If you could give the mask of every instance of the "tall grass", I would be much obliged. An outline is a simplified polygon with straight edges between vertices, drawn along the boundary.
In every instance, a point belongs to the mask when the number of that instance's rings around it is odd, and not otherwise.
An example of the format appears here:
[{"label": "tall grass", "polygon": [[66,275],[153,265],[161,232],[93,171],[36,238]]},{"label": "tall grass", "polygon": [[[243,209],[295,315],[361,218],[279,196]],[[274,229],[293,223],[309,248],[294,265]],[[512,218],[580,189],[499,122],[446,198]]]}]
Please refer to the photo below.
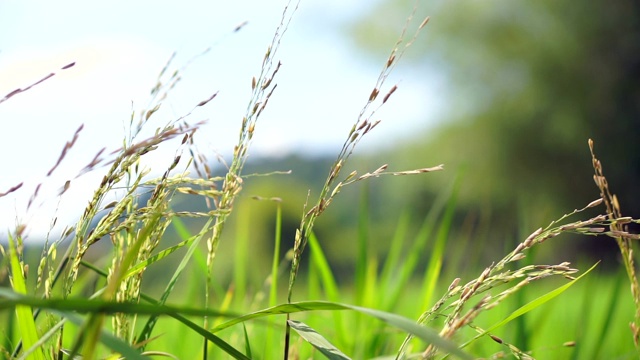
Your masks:
[{"label": "tall grass", "polygon": [[[215,176],[205,154],[198,151],[195,139],[202,122],[189,123],[190,112],[160,127],[153,136],[141,139],[141,130],[147,127],[182,74],[180,69],[173,71],[171,59],[161,71],[148,108],[131,114],[128,134],[114,151],[100,150],[79,174],[98,171],[105,174],[76,223],[65,228],[58,240],[44,243],[32,286],[25,280],[29,277],[23,235],[30,224],[19,224],[9,235],[8,251],[2,246],[1,279],[10,278],[9,286],[0,289],[1,320],[4,326],[1,352],[7,358],[48,359],[146,359],[151,357],[260,359],[326,357],[332,359],[363,358],[473,358],[477,356],[499,358],[508,353],[522,359],[547,356],[572,357],[615,353],[609,345],[623,335],[603,330],[625,321],[623,309],[635,304],[631,343],[617,342],[618,356],[638,355],[640,301],[632,242],[639,237],[628,232],[624,225],[637,220],[622,216],[616,197],[610,193],[599,161],[592,155],[600,198],[536,230],[503,257],[487,265],[477,276],[443,267],[448,252],[457,254],[453,263],[466,261],[475,254],[452,247],[448,239],[454,224],[457,184],[440,194],[414,238],[408,232],[409,214],[401,214],[386,257],[380,258],[370,251],[368,196],[363,192],[359,214],[354,286],[339,284],[325,252],[323,240],[315,235],[314,224],[346,186],[386,175],[415,175],[444,170],[442,165],[404,171],[389,171],[386,164],[361,175],[354,171],[345,174],[357,144],[379,124],[375,112],[389,100],[399,86],[386,84],[387,78],[429,19],[415,24],[412,14],[391,52],[343,144],[318,195],[305,202],[292,247],[282,259],[282,216],[279,198],[262,199],[274,204],[274,251],[259,283],[253,280],[256,271],[250,251],[251,211],[234,206],[247,178],[243,171],[259,119],[274,93],[280,63],[275,58],[299,2],[289,3],[262,60],[258,75],[251,80],[252,91],[231,161],[223,176]],[[633,301],[620,301],[621,281],[612,285],[592,277],[593,265],[581,273],[569,263],[537,264],[527,258],[531,249],[565,233],[607,235],[617,240],[631,287]],[[549,306],[556,297],[579,287],[584,277],[590,286],[579,290],[589,295],[591,287],[609,292],[607,297],[595,296],[572,310],[604,309],[600,318]],[[141,160],[161,147],[176,146],[173,159],[158,178],[149,177],[159,170],[140,166]],[[569,340],[554,330],[540,331],[562,318],[577,319],[588,325]],[[207,202],[207,212],[176,211],[171,201],[178,196],[193,197]],[[231,215],[236,213],[236,236],[231,247],[222,246],[223,235]],[[232,282],[226,281],[215,259],[232,259]],[[606,213],[584,220],[568,220],[604,203]],[[81,126],[65,146],[49,174],[55,171],[81,133]],[[91,250],[108,242],[107,255],[97,260],[89,256]],[[47,80],[50,76],[6,95],[0,103]],[[310,252],[306,278],[301,276],[303,254]],[[194,108],[205,106],[215,99],[216,94],[194,104]],[[24,190],[20,183],[0,195]],[[556,281],[533,286],[540,280],[557,277]],[[172,241],[167,229],[174,229],[179,240]],[[72,184],[65,182],[59,195],[63,196]],[[39,196],[39,184],[33,191],[30,203]],[[160,270],[165,276],[152,278],[150,274]],[[416,32],[409,38],[406,34],[412,27]],[[288,278],[286,289],[279,284]],[[518,336],[508,335],[514,327]],[[144,283],[153,285],[147,293]]]}]

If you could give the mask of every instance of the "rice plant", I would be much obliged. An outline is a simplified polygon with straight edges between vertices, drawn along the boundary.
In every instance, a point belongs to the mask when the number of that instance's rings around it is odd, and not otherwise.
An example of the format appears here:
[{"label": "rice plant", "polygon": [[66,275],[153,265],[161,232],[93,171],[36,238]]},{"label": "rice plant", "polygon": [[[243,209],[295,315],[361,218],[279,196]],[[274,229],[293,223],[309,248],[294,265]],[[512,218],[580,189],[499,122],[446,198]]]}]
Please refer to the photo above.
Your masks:
[{"label": "rice plant", "polygon": [[[162,357],[177,359],[205,358],[268,359],[281,356],[285,359],[326,357],[332,359],[365,358],[502,358],[508,353],[519,359],[535,358],[537,348],[518,348],[519,339],[498,333],[590,277],[597,263],[582,272],[567,262],[548,264],[525,263],[532,247],[553,246],[552,239],[566,233],[613,237],[619,246],[635,309],[630,325],[636,356],[640,331],[640,292],[635,271],[634,242],[639,237],[624,226],[637,220],[623,216],[615,196],[610,191],[591,141],[590,145],[600,198],[536,230],[503,257],[485,266],[479,274],[460,273],[449,279],[450,271],[443,271],[449,231],[454,226],[457,185],[441,193],[406,252],[407,216],[401,216],[386,258],[380,259],[367,253],[367,206],[361,208],[354,287],[339,285],[323,249],[323,240],[314,233],[314,225],[347,186],[385,176],[419,175],[444,170],[444,165],[427,164],[424,168],[394,171],[386,164],[363,174],[348,170],[358,143],[380,123],[376,111],[391,99],[399,86],[386,84],[389,75],[430,20],[415,21],[411,13],[369,94],[363,94],[364,104],[326,176],[319,195],[308,195],[292,245],[283,258],[280,251],[289,243],[282,239],[281,198],[255,198],[273,204],[275,248],[261,284],[251,289],[248,272],[254,271],[247,248],[250,223],[236,203],[248,176],[243,172],[260,117],[275,93],[279,68],[278,52],[300,1],[289,2],[262,59],[258,74],[250,80],[251,93],[232,157],[220,176],[196,144],[197,132],[205,123],[191,121],[191,111],[160,126],[150,138],[141,136],[181,77],[183,67],[174,68],[172,57],[160,72],[148,106],[132,113],[122,145],[101,149],[75,177],[91,172],[105,174],[76,223],[66,227],[58,239],[43,243],[35,272],[29,271],[23,237],[30,224],[20,222],[8,235],[8,245],[1,247],[0,279],[8,286],[0,288],[0,319],[4,324],[1,352],[6,359],[143,359]],[[152,169],[142,161],[160,147],[173,147],[175,155],[157,178],[151,177]],[[617,320],[621,282],[612,288],[612,296],[601,308],[608,309],[602,322],[608,326]],[[231,214],[238,214],[235,253],[225,253],[222,242]],[[208,211],[176,211],[171,201],[181,196],[196,199],[206,204]],[[220,258],[233,258],[234,282],[224,282],[216,261]],[[82,125],[65,145],[48,175],[56,171],[82,133]],[[154,293],[147,293],[143,285],[158,268],[165,274],[166,283],[153,282]],[[564,341],[561,347],[574,349],[572,357],[588,351],[581,338]],[[583,211],[605,204],[604,214],[582,220],[573,220]],[[5,95],[0,104],[48,80],[52,75]],[[523,335],[530,345],[549,339],[531,330]],[[193,110],[215,101],[217,93],[194,103]],[[302,256],[311,252],[305,278],[301,280]],[[545,278],[563,279],[549,287],[533,286]],[[0,193],[0,197],[23,190],[20,183]],[[39,197],[40,184],[33,189],[28,206]],[[169,243],[168,229],[174,229],[179,240]],[[73,183],[66,181],[57,195],[63,196]],[[595,345],[589,351],[605,355],[607,349]],[[103,257],[91,257],[91,251],[100,247]],[[463,251],[458,254],[461,261],[472,255]],[[169,301],[179,292],[181,303]],[[418,273],[420,263],[426,266],[421,278]],[[607,335],[604,331],[597,334],[603,342]],[[73,63],[61,69],[72,72]],[[413,26],[415,34],[406,35]]]}]

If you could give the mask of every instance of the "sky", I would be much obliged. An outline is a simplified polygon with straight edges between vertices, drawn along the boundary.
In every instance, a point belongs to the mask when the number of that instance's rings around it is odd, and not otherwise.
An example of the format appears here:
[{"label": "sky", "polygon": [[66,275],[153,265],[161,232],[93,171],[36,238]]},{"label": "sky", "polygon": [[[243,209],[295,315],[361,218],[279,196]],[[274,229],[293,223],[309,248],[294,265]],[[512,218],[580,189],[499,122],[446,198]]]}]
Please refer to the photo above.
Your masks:
[{"label": "sky", "polygon": [[[23,187],[8,196],[0,197],[0,235],[10,231],[18,223],[28,223],[28,234],[37,237],[47,232],[54,217],[63,224],[77,218],[105,171],[73,178],[103,146],[113,151],[121,145],[132,111],[148,106],[150,89],[156,84],[159,72],[175,51],[171,69],[183,68],[183,78],[153,118],[147,130],[150,134],[158,127],[189,112],[197,103],[218,92],[217,98],[190,114],[190,122],[208,120],[198,134],[199,148],[213,154],[229,154],[237,140],[240,123],[249,101],[252,77],[258,75],[263,56],[282,15],[286,0],[239,0],[235,1],[185,1],[168,6],[152,1],[94,3],[74,1],[56,2],[0,2],[0,98],[18,88],[24,88],[54,71],[57,75],[0,104],[0,194],[22,181]],[[310,154],[337,154],[372,89],[386,59],[364,54],[348,35],[349,24],[365,15],[372,0],[302,0],[275,58],[283,63],[277,78],[278,88],[258,124],[250,153],[254,156],[277,156],[291,153]],[[384,147],[434,123],[438,112],[438,96],[433,87],[401,65],[386,85],[398,84],[399,89],[378,114],[383,121],[361,144],[365,151]],[[83,128],[67,157],[52,176],[45,176],[58,158],[65,144],[82,124]],[[43,183],[38,199],[27,212],[26,205],[38,183]],[[61,199],[56,195],[66,180],[72,179],[72,187]],[[174,150],[169,155],[160,151],[150,161],[172,160]],[[67,70],[59,70],[70,62],[76,64]],[[238,32],[232,31],[245,21],[245,26]],[[198,57],[208,47],[208,53]]]}]

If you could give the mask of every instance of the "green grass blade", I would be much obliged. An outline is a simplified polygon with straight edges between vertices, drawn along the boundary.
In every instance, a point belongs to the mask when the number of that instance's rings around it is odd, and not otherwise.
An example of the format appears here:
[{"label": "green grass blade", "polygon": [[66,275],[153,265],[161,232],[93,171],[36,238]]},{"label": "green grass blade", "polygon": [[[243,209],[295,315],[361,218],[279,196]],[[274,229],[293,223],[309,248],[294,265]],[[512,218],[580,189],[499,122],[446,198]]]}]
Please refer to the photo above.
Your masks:
[{"label": "green grass blade", "polygon": [[[182,220],[178,217],[173,217],[172,220],[172,225],[174,230],[178,236],[178,237],[184,241],[185,241],[192,237],[192,235],[187,227]],[[208,225],[203,226],[204,227]]]},{"label": "green grass blade", "polygon": [[[320,299],[324,297],[321,287],[320,270],[317,263],[313,258],[313,256],[311,256],[307,269],[306,290],[306,297],[310,299]],[[311,255],[314,251],[310,251]],[[275,306],[275,304],[269,306]]]},{"label": "green grass blade", "polygon": [[[123,356],[127,359],[136,360],[148,360],[148,357],[141,355],[140,351],[134,348],[127,343],[104,330],[100,330],[98,340],[113,351]],[[70,312],[62,311],[51,311],[54,313],[64,318],[78,326],[83,326],[85,321],[82,317]]]},{"label": "green grass blade", "polygon": [[348,356],[343,353],[333,345],[325,338],[306,324],[300,321],[288,320],[290,327],[300,335],[304,339],[317,349],[327,358],[333,360],[351,360]]},{"label": "green grass blade", "polygon": [[252,358],[253,357],[252,354],[250,342],[247,330],[245,324],[243,324],[243,332],[245,344],[245,351],[247,355],[248,358]]},{"label": "green grass blade", "polygon": [[183,247],[191,245],[195,238],[191,237],[191,238],[183,241],[173,246],[161,251],[154,255],[130,268],[125,274],[124,279],[137,274],[145,270],[149,266],[158,261],[164,258]]},{"label": "green grass blade", "polygon": [[465,347],[472,342],[481,337],[519,317],[542,305],[556,297],[568,289],[578,281],[594,269],[599,263],[598,262],[580,276],[564,285],[553,290],[535,299],[521,307],[512,313],[506,318],[490,327],[486,329],[469,341],[463,344],[461,347]]},{"label": "green grass blade", "polygon": [[[198,247],[198,245],[206,232],[202,230],[199,235],[194,236],[189,239],[190,235],[183,223],[180,219],[174,217],[173,222],[174,226],[179,235],[184,239],[183,243],[185,242],[190,243],[189,248],[176,269],[165,289],[160,299],[159,304],[164,304],[174,288],[180,276]],[[142,343],[149,339],[158,319],[158,316],[151,316],[148,320],[138,336],[137,343]],[[210,218],[202,228],[207,230],[213,219]]]},{"label": "green grass blade", "polygon": [[[592,333],[596,333],[596,331],[589,331],[597,329],[593,316],[582,316],[575,320],[575,332],[574,339],[578,340],[572,348],[571,357],[567,360],[575,360],[580,359],[580,353],[585,351],[585,345],[596,345],[585,339]],[[594,274],[594,275],[584,280],[582,285],[583,287],[583,294],[579,297],[581,301],[580,305],[576,302],[574,306],[580,309],[579,314],[594,314],[594,305],[593,286],[598,280],[598,274]],[[593,358],[597,358],[592,350],[587,350],[586,354],[594,354]],[[602,339],[598,338],[598,343],[604,342],[604,338]],[[601,313],[599,306],[595,313]]]},{"label": "green grass blade", "polygon": [[[354,310],[377,318],[392,326],[399,328],[462,358],[469,358],[466,354],[460,351],[455,343],[440,338],[434,330],[417,324],[412,320],[396,315],[376,310],[332,302],[304,302],[280,305],[241,316],[219,325],[210,332],[181,317],[185,315],[204,316],[232,316],[233,314],[220,312],[206,309],[161,305],[136,303],[122,303],[110,301],[67,298],[69,299],[42,299],[37,297],[21,295],[7,289],[0,289],[0,309],[23,305],[53,310],[98,313],[104,314],[123,313],[132,313],[154,315],[168,315],[178,319],[182,322],[225,351],[234,354],[235,358],[245,358],[242,354],[238,352],[223,341],[212,334],[215,332],[251,319],[278,314],[286,314],[304,311],[331,310]],[[96,340],[100,339],[99,335]]]},{"label": "green grass blade", "polygon": [[[312,232],[308,241],[312,265],[317,269],[321,282],[327,297],[330,301],[337,302],[340,300],[339,289],[335,278],[318,240],[314,232]],[[347,335],[346,326],[342,314],[339,312],[334,312],[333,316],[336,327],[337,338],[345,342],[348,338]],[[340,343],[341,346],[345,346],[345,343]]]},{"label": "green grass blade", "polygon": [[157,225],[162,215],[160,212],[151,214],[149,218],[144,225],[144,226],[138,234],[135,240],[126,250],[125,256],[119,264],[115,268],[113,277],[111,277],[106,290],[103,296],[107,299],[109,299],[115,295],[119,286],[125,278],[125,276],[129,269],[134,266],[135,261],[142,246],[147,240]]},{"label": "green grass blade", "polygon": [[[518,234],[517,239],[526,239],[530,234],[531,229],[536,229],[535,225],[531,220],[536,218],[536,214],[529,209],[529,202],[523,198],[518,198]],[[535,336],[527,330],[529,321],[528,317],[521,316],[515,319],[513,325],[513,339],[512,344],[521,349],[530,349]],[[526,303],[527,298],[530,288],[525,286],[513,294],[513,303],[509,305],[511,309],[516,309],[522,306]],[[538,249],[539,248],[535,246],[528,249],[528,255],[518,262],[523,266],[534,265],[535,256]],[[518,245],[518,241],[514,241],[513,243],[509,242],[505,243],[504,253],[510,252],[513,247]],[[544,321],[543,317],[541,320]]]},{"label": "green grass blade", "polygon": [[311,254],[310,254],[312,261],[314,261],[318,269],[322,284],[327,296],[332,301],[338,301],[339,297],[339,291],[338,286],[332,271],[316,236],[313,232],[309,238],[309,246]]},{"label": "green grass blade", "polygon": [[442,350],[462,359],[474,359],[474,357],[461,350],[456,343],[442,338],[435,330],[418,324],[413,320],[394,314],[367,308],[355,307],[349,307],[352,309],[369,315],[379,319],[390,325],[409,333],[419,338],[428,343],[432,344]]},{"label": "green grass blade", "polygon": [[250,217],[250,208],[246,207],[240,207],[237,212],[236,229],[236,233],[234,237],[234,242],[235,250],[233,266],[233,279],[235,296],[239,299],[246,299],[247,275],[247,268],[249,268],[249,264],[247,264],[249,243]]},{"label": "green grass blade", "polygon": [[[88,313],[113,314],[118,313],[148,315],[153,315],[172,316],[175,314],[181,314],[187,316],[205,316],[224,317],[228,318],[241,316],[236,313],[219,311],[194,307],[164,305],[156,303],[150,304],[131,302],[127,302],[107,301],[99,299],[71,298],[54,298],[44,299],[37,297],[18,294],[6,288],[0,288],[0,310],[9,309],[22,305],[46,310],[73,311],[80,313]],[[145,296],[145,300],[150,299]]]},{"label": "green grass blade", "polygon": [[[211,342],[216,346],[230,355],[236,359],[247,359],[247,357],[243,354],[238,351],[229,344],[206,329],[188,319],[181,315],[176,313],[167,313],[167,315],[177,320],[193,330]],[[157,301],[144,295],[141,295],[145,300],[150,302],[153,304],[161,306]],[[211,315],[210,311],[206,310],[207,315]]]},{"label": "green grass blade", "polygon": [[[172,315],[172,316],[198,333],[235,359],[244,360],[250,359],[220,338],[200,326],[185,318],[179,315]],[[125,342],[103,330],[99,339],[104,345],[122,355],[127,359],[149,360],[149,358],[140,354],[139,350],[135,349]],[[79,326],[83,325],[83,320],[78,316],[72,313],[53,311],[56,313]]]},{"label": "green grass blade", "polygon": [[362,306],[364,305],[367,271],[367,265],[369,258],[368,240],[369,238],[369,181],[362,184],[360,207],[358,214],[357,250],[355,273],[355,287],[356,291],[355,298],[355,304]]},{"label": "green grass blade", "polygon": [[[239,314],[227,313],[212,310],[162,305],[147,296],[141,295],[146,301],[154,302],[150,304],[131,303],[117,302],[111,302],[98,299],[92,300],[81,298],[53,299],[44,299],[37,297],[21,295],[5,288],[0,288],[0,310],[23,305],[45,309],[65,317],[80,326],[84,321],[74,313],[108,314],[121,313],[155,315],[164,315],[174,318],[190,328],[236,359],[247,359],[247,357],[217,336],[186,318],[182,314],[198,316],[212,316],[239,317]],[[110,338],[106,337],[101,333],[98,339],[106,345],[124,355],[126,350],[119,345],[110,343]],[[135,350],[137,354],[140,350]]]},{"label": "green grass blade", "polygon": [[[269,306],[274,306],[277,304],[278,284],[278,279],[280,255],[282,228],[282,209],[280,201],[276,201],[275,231],[274,236],[274,250],[272,258],[272,262],[270,275],[269,302]],[[273,342],[274,332],[271,326],[266,328],[265,339],[265,353],[267,353],[268,349],[272,347]]]},{"label": "green grass blade", "polygon": [[[614,325],[612,324],[615,312],[618,308],[618,297],[621,292],[626,279],[627,279],[624,272],[620,272],[616,278],[612,289],[610,293],[610,297],[605,308],[598,311],[603,314],[604,319],[601,325],[593,328],[599,329],[599,334],[594,338],[598,340],[593,342],[594,348],[591,353],[594,358],[598,358],[599,353],[602,351],[603,344],[606,344],[606,340],[610,333],[609,329]],[[580,345],[576,350],[583,349]]]},{"label": "green grass blade", "polygon": [[65,318],[60,319],[55,325],[51,326],[45,334],[43,334],[36,344],[30,348],[26,348],[21,358],[17,360],[22,360],[25,356],[25,355],[30,353],[34,351],[38,348],[43,345],[59,332],[66,322]]},{"label": "green grass blade", "polygon": [[409,211],[405,210],[401,214],[392,239],[390,243],[391,248],[389,250],[388,255],[384,261],[383,268],[380,276],[381,280],[381,287],[386,290],[391,288],[391,285],[394,281],[395,274],[400,266],[399,266],[405,240],[411,219]]},{"label": "green grass blade", "polygon": [[274,247],[274,253],[272,261],[271,274],[270,273],[271,280],[271,284],[269,296],[269,306],[275,306],[277,303],[278,275],[278,269],[280,254],[281,241],[282,225],[282,212],[281,205],[278,201],[276,204],[276,220],[275,224]]},{"label": "green grass blade", "polygon": [[425,252],[426,245],[435,226],[436,221],[448,202],[449,194],[445,192],[439,194],[425,218],[421,227],[409,251],[407,256],[404,260],[398,276],[385,288],[387,292],[386,297],[386,301],[383,308],[387,309],[391,309],[395,308],[402,293],[414,273],[416,268],[420,261],[422,256]]},{"label": "green grass blade", "polygon": [[[521,317],[514,319],[514,331],[513,329],[514,337],[513,344],[522,349],[529,349],[533,338],[532,334],[529,334],[527,330],[527,317]],[[526,301],[526,297],[528,293],[529,288],[525,286],[516,292],[513,296],[513,303],[511,306],[512,309],[516,309],[524,305]]]},{"label": "green grass blade", "polygon": [[[39,337],[36,327],[31,306],[16,306],[15,309],[19,331],[23,341],[24,347],[28,349],[35,345],[38,341]],[[14,291],[19,294],[27,294],[26,284],[22,269],[22,266],[18,255],[14,238],[9,233],[8,240],[9,240],[12,283]],[[45,359],[42,349],[37,349],[28,356],[28,359],[43,360]]]},{"label": "green grass blade", "polygon": [[219,348],[236,359],[243,360],[249,359],[248,357],[241,353],[232,346],[211,332],[202,327],[186,318],[180,315],[176,314],[172,314],[171,316],[187,326],[199,334]]},{"label": "green grass blade", "polygon": [[327,310],[352,310],[360,312],[376,318],[392,326],[400,329],[406,332],[410,333],[428,343],[432,343],[439,348],[463,359],[473,359],[473,357],[459,349],[457,344],[451,341],[441,338],[435,330],[418,324],[413,320],[397,315],[378,310],[333,302],[315,301],[308,301],[280,305],[251,313],[231,320],[219,325],[212,330],[214,333],[240,323],[253,319],[272,315],[287,314],[301,312]]},{"label": "green grass blade", "polygon": [[441,272],[443,261],[445,245],[453,220],[455,212],[457,196],[460,185],[460,176],[455,181],[442,218],[439,225],[431,255],[424,277],[424,281],[422,287],[423,291],[421,297],[423,301],[421,308],[426,309],[430,308],[435,289]]},{"label": "green grass blade", "polygon": [[[102,294],[103,299],[108,301],[114,298],[125,277],[126,272],[133,266],[138,256],[140,249],[152,234],[162,216],[161,212],[151,213],[148,219],[145,219],[144,225],[137,235],[134,242],[127,248],[123,258],[114,268],[113,272],[113,276],[109,278],[105,291]],[[104,318],[105,314],[102,312],[91,312],[90,316],[82,327],[72,347],[71,353],[68,357],[73,358],[79,351],[80,347],[84,346],[84,356],[92,360],[95,356],[96,348],[104,323]]]},{"label": "green grass blade", "polygon": [[297,302],[282,304],[239,316],[224,323],[215,326],[211,331],[214,333],[246,321],[258,318],[275,315],[291,314],[301,312],[328,310],[348,310],[353,308],[353,306],[345,305],[339,303],[322,301],[306,301],[302,302]]},{"label": "green grass blade", "polygon": [[[370,215],[369,202],[369,182],[362,183],[360,204],[358,215],[357,250],[355,272],[355,296],[354,303],[359,306],[368,307],[378,307],[376,303],[382,300],[374,293],[377,286],[377,261],[375,253],[370,250],[369,237],[369,219]],[[373,319],[369,318],[365,318],[360,314],[356,314],[355,318],[350,325],[356,333],[364,335],[354,342],[355,346],[351,354],[357,358],[368,357],[366,344],[374,343],[369,335]]]},{"label": "green grass blade", "polygon": [[2,349],[11,349],[14,344],[12,343],[13,335],[15,331],[15,323],[16,317],[15,312],[6,312],[6,321],[4,324],[4,329],[2,333],[3,340],[2,341]]}]

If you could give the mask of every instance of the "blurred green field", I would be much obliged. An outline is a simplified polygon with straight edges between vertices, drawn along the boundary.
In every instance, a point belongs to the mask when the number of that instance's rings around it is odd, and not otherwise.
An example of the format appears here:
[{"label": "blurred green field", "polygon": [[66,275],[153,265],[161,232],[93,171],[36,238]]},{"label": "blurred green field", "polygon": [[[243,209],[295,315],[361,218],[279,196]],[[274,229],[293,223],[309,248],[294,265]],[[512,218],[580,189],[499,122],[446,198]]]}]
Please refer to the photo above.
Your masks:
[{"label": "blurred green field", "polygon": [[[537,359],[634,359],[637,355],[627,323],[633,318],[634,306],[626,284],[627,280],[624,273],[615,274],[596,269],[561,295],[497,330],[492,334],[528,353]],[[311,257],[306,274],[297,285],[296,298],[308,300],[328,300],[349,304],[354,304],[393,312],[411,319],[417,319],[423,311],[423,282],[415,277],[401,287],[397,301],[389,305],[389,297],[393,295],[393,284],[383,284],[379,271],[369,270],[366,280],[368,289],[359,296],[352,283],[335,284],[335,278],[313,254],[317,249],[311,248]],[[394,355],[406,334],[378,320],[350,311],[315,311],[296,314],[291,317],[310,325],[350,357],[362,359]],[[254,359],[280,358],[283,350],[285,315],[276,315],[236,325],[217,334],[230,344],[239,349],[250,349]],[[218,285],[219,292],[213,299],[214,308],[240,314],[268,307],[268,295],[264,283],[235,278]],[[193,359],[202,357],[202,338],[175,319],[165,316],[157,324],[152,342],[154,351],[176,354],[181,359]],[[496,308],[481,314],[473,324],[481,328],[486,328],[504,319],[514,310],[565,283],[566,279],[544,279],[525,288]],[[194,306],[201,303],[203,274],[202,268],[194,265],[170,301],[174,305]],[[466,350],[477,357],[490,358],[511,357],[508,348],[485,336],[468,345]],[[433,295],[445,293],[447,285],[457,276],[468,280],[478,273],[456,273],[456,269],[445,268]],[[16,343],[19,338],[11,312],[1,311],[6,346]],[[300,358],[324,358],[313,347],[294,335],[291,345]],[[459,343],[463,343],[478,334],[468,327],[453,339]],[[384,264],[383,259],[372,259],[365,264],[368,269],[381,268]],[[229,355],[212,346],[209,358],[224,358]],[[414,340],[412,347],[415,352],[425,348],[424,342]],[[212,325],[225,322],[226,318],[215,318]],[[146,317],[140,316],[137,322],[140,329]],[[152,285],[145,287],[151,295],[156,292]],[[250,260],[244,264],[248,272],[252,271]],[[281,290],[278,295],[280,302],[286,294]],[[149,279],[150,283],[163,283],[158,279]],[[67,336],[69,348],[74,336]],[[391,272],[397,275],[403,271],[399,268]],[[157,264],[166,270],[170,264]],[[580,269],[587,269],[590,264],[583,264]],[[68,326],[71,335],[75,327]],[[434,323],[442,324],[442,318]]]}]

